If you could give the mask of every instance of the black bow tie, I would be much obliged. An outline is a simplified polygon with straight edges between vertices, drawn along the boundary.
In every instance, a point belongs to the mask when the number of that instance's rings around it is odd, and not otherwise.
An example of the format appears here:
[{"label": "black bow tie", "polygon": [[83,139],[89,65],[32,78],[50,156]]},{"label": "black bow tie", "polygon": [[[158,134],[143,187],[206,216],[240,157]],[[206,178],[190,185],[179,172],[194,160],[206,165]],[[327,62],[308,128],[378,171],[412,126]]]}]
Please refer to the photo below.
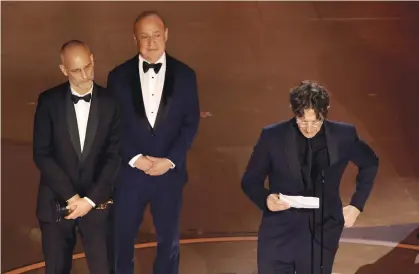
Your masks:
[{"label": "black bow tie", "polygon": [[74,104],[76,104],[80,101],[78,100],[83,100],[87,102],[90,102],[92,97],[92,94],[90,93],[86,95],[81,97],[73,94],[72,93],[71,98]]},{"label": "black bow tie", "polygon": [[143,61],[143,69],[144,73],[147,73],[150,68],[153,68],[156,74],[158,73],[161,68],[162,64],[162,63],[151,64],[147,62]]}]

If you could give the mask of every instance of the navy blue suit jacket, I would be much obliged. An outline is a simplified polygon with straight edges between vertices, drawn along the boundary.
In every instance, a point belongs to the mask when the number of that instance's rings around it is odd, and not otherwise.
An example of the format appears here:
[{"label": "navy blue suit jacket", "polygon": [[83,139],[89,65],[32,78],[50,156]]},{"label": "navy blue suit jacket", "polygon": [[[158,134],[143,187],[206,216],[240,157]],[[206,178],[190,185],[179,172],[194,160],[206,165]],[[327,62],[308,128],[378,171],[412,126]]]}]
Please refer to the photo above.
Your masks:
[{"label": "navy blue suit jacket", "polygon": [[[264,128],[250,158],[247,168],[242,178],[242,188],[244,192],[263,212],[262,224],[259,233],[262,240],[275,239],[283,251],[284,256],[288,256],[287,251],[293,247],[284,243],[293,238],[301,226],[308,224],[303,220],[309,212],[302,210],[289,209],[284,211],[272,212],[267,208],[266,199],[270,193],[281,193],[287,195],[304,195],[305,190],[300,163],[299,163],[295,128],[293,128],[293,119]],[[378,158],[372,149],[358,137],[355,127],[351,125],[327,120],[324,123],[330,165],[324,172],[324,217],[323,221],[325,234],[325,247],[336,249],[344,223],[341,199],[339,193],[340,181],[348,162],[352,161],[359,169],[356,185],[356,189],[351,199],[350,204],[363,211],[367,199],[371,191],[378,168]],[[264,188],[264,181],[269,176],[269,189]],[[317,187],[316,196],[321,197],[321,187]],[[320,220],[316,225],[320,228]]]},{"label": "navy blue suit jacket", "polygon": [[186,168],[187,152],[190,148],[198,130],[200,115],[196,76],[194,70],[166,53],[166,72],[163,91],[154,128],[151,127],[146,116],[142,94],[139,72],[139,59],[138,55],[118,66],[109,73],[107,87],[118,99],[122,107],[122,135],[123,161],[122,165],[123,181],[147,181],[152,177],[137,169],[130,167],[128,163],[135,156],[139,154],[167,158],[175,164],[175,168],[162,175],[154,178],[182,182],[187,182],[187,173]]}]

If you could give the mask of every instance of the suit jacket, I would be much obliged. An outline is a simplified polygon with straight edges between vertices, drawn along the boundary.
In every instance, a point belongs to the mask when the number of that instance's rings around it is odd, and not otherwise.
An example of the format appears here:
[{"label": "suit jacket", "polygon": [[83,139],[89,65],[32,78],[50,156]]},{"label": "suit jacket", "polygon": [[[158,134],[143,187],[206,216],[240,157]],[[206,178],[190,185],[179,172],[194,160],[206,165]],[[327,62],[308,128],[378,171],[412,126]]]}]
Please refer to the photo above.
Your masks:
[{"label": "suit jacket", "polygon": [[[122,106],[122,141],[123,155],[122,182],[134,181],[163,180],[169,180],[179,182],[187,182],[186,166],[187,152],[190,148],[197,132],[200,118],[196,76],[194,71],[185,64],[166,54],[166,72],[162,96],[154,128],[150,126],[146,114],[142,94],[139,71],[139,58],[138,54],[109,72],[107,88],[112,91]],[[170,170],[162,176],[152,177],[139,170],[129,166],[129,160],[139,154],[168,158],[175,164],[176,168]]]},{"label": "suit jacket", "polygon": [[113,184],[121,162],[119,134],[120,112],[115,101],[105,89],[98,85],[94,84],[83,152],[81,151],[75,109],[71,97],[70,84],[66,82],[48,90],[40,94],[34,120],[33,145],[33,152],[34,160],[40,172],[41,178],[38,192],[37,215],[41,221],[50,222],[52,217],[52,207],[55,202],[63,203],[74,195],[78,194],[82,197],[86,196],[97,205],[105,202],[111,197],[113,190]]},{"label": "suit jacket", "polygon": [[[260,233],[268,235],[272,237],[282,235],[282,239],[293,237],[293,233],[297,233],[298,229],[290,229],[299,227],[310,210],[303,210],[291,209],[272,213],[267,207],[266,202],[268,195],[272,193],[290,195],[304,195],[305,190],[303,180],[301,167],[298,157],[293,117],[293,119],[264,128],[254,149],[245,172],[242,178],[242,188],[244,192],[263,212],[262,224]],[[341,199],[339,193],[339,188],[342,175],[349,161],[353,162],[359,168],[356,185],[356,190],[353,195],[350,204],[362,211],[372,188],[378,167],[378,158],[371,148],[358,137],[355,127],[351,125],[325,120],[324,125],[327,145],[330,162],[328,167],[324,171],[324,216],[323,221],[325,234],[325,246],[336,247],[344,224]],[[269,179],[269,190],[264,187],[264,182],[267,175]],[[316,196],[321,197],[321,186],[316,188]],[[321,221],[315,225],[320,228]],[[316,230],[320,234],[320,229]]]}]

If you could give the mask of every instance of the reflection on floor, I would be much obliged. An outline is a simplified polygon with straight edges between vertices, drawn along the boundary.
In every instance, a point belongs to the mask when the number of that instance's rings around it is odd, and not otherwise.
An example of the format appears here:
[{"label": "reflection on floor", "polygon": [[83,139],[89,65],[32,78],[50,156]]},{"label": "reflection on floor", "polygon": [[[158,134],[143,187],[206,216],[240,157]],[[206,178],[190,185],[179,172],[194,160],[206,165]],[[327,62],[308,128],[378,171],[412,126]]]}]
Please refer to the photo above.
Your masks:
[{"label": "reflection on floor", "polygon": [[[337,255],[334,267],[334,273],[345,274],[419,274],[419,223],[402,226],[346,229],[342,237],[340,248]],[[220,237],[197,237],[182,240],[181,253],[180,274],[257,274],[256,261],[256,235],[228,236],[217,235]],[[155,242],[148,242],[136,245],[135,273],[141,274],[152,273],[152,264],[155,252]],[[85,259],[77,254],[73,266],[72,274],[87,274],[88,270]],[[40,268],[26,273],[39,274],[44,273],[44,269]],[[144,240],[148,235],[142,235]],[[23,273],[21,272],[13,272],[12,274]]]}]

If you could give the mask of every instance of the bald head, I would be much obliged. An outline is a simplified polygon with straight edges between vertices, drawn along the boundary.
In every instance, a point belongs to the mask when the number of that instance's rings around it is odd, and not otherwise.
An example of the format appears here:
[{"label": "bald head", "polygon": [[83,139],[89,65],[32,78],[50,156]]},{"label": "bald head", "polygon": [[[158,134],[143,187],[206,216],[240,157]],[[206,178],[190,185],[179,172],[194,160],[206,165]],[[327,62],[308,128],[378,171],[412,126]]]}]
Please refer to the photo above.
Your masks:
[{"label": "bald head", "polygon": [[93,68],[94,68],[93,56],[88,46],[84,42],[77,40],[72,40],[65,43],[61,48],[60,55],[61,59],[61,63],[60,68],[63,74],[69,78],[70,83],[74,89],[81,93],[85,93],[90,89],[92,85],[94,72]]},{"label": "bald head", "polygon": [[146,11],[139,15],[136,19],[134,23],[134,39],[137,45],[138,52],[142,55],[143,58],[152,63],[156,62],[162,56],[165,51],[166,47],[166,42],[168,38],[168,30],[166,26],[163,18],[155,11]]},{"label": "bald head", "polygon": [[148,17],[154,17],[161,22],[162,25],[163,23],[163,27],[166,28],[166,23],[164,19],[160,14],[160,13],[154,10],[147,10],[138,15],[134,22],[134,31],[135,33],[135,28],[137,24],[138,23],[144,19]]},{"label": "bald head", "polygon": [[72,40],[63,44],[60,51],[60,55],[62,64],[68,59],[74,58],[75,55],[86,55],[90,56],[91,52],[88,46],[84,42],[77,40]]}]

